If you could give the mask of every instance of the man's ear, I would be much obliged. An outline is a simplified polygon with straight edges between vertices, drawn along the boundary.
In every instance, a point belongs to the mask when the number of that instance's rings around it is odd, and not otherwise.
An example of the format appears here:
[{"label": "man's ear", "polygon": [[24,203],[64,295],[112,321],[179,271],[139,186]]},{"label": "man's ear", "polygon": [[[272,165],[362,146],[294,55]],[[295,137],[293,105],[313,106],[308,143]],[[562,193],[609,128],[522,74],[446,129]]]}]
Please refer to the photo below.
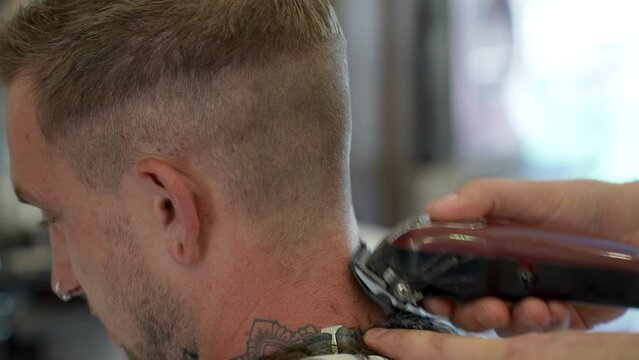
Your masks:
[{"label": "man's ear", "polygon": [[158,221],[166,233],[166,237],[162,240],[166,242],[168,252],[173,260],[182,265],[188,266],[196,263],[201,244],[199,244],[200,226],[198,210],[196,205],[195,194],[186,176],[170,165],[158,159],[149,158],[141,161],[137,165],[137,172],[144,185],[148,187],[154,194],[153,208]]}]

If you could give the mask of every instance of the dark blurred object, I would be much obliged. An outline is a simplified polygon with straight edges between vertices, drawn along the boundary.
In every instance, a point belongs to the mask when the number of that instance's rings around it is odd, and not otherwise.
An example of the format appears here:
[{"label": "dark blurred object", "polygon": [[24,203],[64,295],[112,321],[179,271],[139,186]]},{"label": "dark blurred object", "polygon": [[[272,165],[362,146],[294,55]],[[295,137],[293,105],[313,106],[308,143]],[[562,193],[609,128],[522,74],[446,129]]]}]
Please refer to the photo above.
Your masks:
[{"label": "dark blurred object", "polygon": [[8,270],[3,259],[7,258],[9,254],[5,247],[0,246],[2,250],[0,258],[0,359],[15,360],[40,360],[45,358],[38,356],[37,346],[32,342],[25,339],[20,339],[16,337],[15,330],[15,325],[16,301],[13,295],[9,292],[10,288],[14,288],[15,282],[9,282],[9,277]]},{"label": "dark blurred object", "polygon": [[0,243],[0,359],[15,360],[42,360],[46,359],[41,354],[41,338],[21,332],[24,322],[24,314],[31,314],[34,308],[43,303],[56,301],[51,292],[49,283],[50,253],[45,234],[37,231],[33,233],[25,233],[21,235],[9,236],[5,235]]},{"label": "dark blurred object", "polygon": [[11,318],[14,313],[15,309],[15,302],[12,296],[6,292],[0,291],[0,342],[6,341],[11,337],[12,331]]},{"label": "dark blurred object", "polygon": [[5,353],[0,352],[0,354],[4,357],[0,357],[1,359],[14,360],[45,360],[45,357],[42,356],[35,343],[23,342],[11,339],[6,342],[6,348]]},{"label": "dark blurred object", "polygon": [[[2,284],[0,281],[0,359],[6,359],[9,355],[9,340],[12,334],[12,328],[11,319],[15,306],[13,298],[7,293],[2,290]],[[3,268],[2,263],[2,259],[0,259],[0,279],[2,279]]]}]

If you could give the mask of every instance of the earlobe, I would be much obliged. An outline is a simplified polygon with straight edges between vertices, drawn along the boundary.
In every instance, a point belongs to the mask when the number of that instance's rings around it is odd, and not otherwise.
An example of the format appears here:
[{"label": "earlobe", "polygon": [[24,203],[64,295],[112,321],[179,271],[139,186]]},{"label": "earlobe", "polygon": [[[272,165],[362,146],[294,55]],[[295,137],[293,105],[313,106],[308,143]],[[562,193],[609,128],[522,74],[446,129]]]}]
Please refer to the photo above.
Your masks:
[{"label": "earlobe", "polygon": [[182,173],[165,162],[158,159],[150,159],[139,161],[137,168],[139,176],[154,194],[155,199],[153,204],[154,210],[158,217],[158,221],[162,224],[163,238],[166,244],[168,253],[175,262],[184,266],[192,265],[197,261],[199,250],[200,225],[196,200],[196,194],[189,184],[189,179]]}]

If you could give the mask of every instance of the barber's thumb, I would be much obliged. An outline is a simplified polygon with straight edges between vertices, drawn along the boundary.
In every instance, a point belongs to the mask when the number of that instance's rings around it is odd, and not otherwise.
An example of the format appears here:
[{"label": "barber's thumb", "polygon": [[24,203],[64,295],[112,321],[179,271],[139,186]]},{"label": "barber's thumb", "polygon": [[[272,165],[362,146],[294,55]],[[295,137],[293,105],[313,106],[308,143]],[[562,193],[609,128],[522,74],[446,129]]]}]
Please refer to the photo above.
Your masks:
[{"label": "barber's thumb", "polygon": [[365,334],[364,339],[366,345],[379,354],[393,360],[437,360],[441,359],[450,360],[495,360],[502,359],[505,351],[504,342],[500,340],[469,337],[418,330],[399,330],[371,329]]},{"label": "barber's thumb", "polygon": [[434,200],[427,204],[425,209],[427,214],[436,219],[443,220],[468,220],[477,218],[483,216],[482,210],[478,204],[470,198],[465,197],[457,193],[453,193]]},{"label": "barber's thumb", "polygon": [[432,348],[432,336],[438,334],[425,331],[409,330],[392,330],[375,328],[366,332],[364,338],[365,344],[378,353],[393,360],[405,360],[434,359]]}]

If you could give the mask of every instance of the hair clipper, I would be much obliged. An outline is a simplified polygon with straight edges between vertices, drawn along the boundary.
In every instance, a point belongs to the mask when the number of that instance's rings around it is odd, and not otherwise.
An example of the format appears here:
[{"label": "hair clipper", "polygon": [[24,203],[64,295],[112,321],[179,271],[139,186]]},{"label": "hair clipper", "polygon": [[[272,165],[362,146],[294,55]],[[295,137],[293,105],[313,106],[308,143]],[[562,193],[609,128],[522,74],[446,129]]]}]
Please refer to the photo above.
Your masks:
[{"label": "hair clipper", "polygon": [[350,268],[365,292],[388,313],[405,312],[421,315],[425,312],[417,303],[426,296],[438,296],[462,302],[488,296],[514,302],[530,296],[538,298],[628,307],[639,307],[639,248],[608,240],[566,234],[524,227],[479,222],[433,222],[425,215],[401,223],[378,245],[362,244],[352,258]]}]

